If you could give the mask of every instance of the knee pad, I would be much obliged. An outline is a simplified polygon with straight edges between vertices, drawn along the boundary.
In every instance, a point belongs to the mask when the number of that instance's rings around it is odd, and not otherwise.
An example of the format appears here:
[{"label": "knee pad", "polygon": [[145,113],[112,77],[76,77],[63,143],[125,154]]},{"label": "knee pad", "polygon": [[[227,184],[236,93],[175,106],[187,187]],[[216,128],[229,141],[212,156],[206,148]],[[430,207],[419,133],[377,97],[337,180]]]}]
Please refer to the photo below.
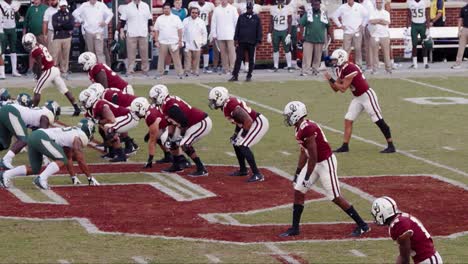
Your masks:
[{"label": "knee pad", "polygon": [[189,145],[184,145],[183,144],[182,149],[188,156],[190,156],[195,153],[195,151],[193,147]]}]

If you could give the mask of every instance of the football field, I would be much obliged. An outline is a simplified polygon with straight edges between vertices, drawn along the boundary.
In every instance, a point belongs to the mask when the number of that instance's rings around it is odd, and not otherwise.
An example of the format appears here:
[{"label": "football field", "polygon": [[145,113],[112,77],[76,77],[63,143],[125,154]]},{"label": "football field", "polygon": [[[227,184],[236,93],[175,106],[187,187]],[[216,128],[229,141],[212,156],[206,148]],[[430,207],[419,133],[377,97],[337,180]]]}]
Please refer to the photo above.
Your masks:
[{"label": "football field", "polygon": [[[51,191],[39,191],[32,183],[32,177],[15,177],[13,189],[0,189],[0,263],[30,262],[63,263],[373,263],[394,263],[399,247],[389,238],[387,228],[371,225],[373,231],[358,239],[349,237],[354,225],[349,217],[320,193],[320,186],[307,194],[300,235],[292,238],[281,238],[277,236],[291,225],[293,192],[291,178],[296,169],[299,147],[294,137],[294,129],[283,124],[282,109],[289,101],[300,100],[307,105],[309,118],[320,124],[333,150],[341,145],[344,115],[352,98],[351,93],[334,93],[324,81],[276,81],[248,83],[186,83],[168,84],[170,93],[207,112],[213,121],[212,133],[194,145],[203,162],[208,164],[209,177],[193,178],[186,176],[190,169],[178,175],[159,173],[167,164],[144,170],[143,165],[147,158],[147,147],[143,140],[148,128],[143,121],[130,133],[141,149],[125,163],[111,164],[100,158],[101,152],[90,146],[86,151],[86,159],[94,176],[103,186],[73,186],[65,171],[49,179]],[[468,128],[468,77],[423,77],[415,78],[370,79],[369,83],[378,95],[384,118],[389,125],[398,152],[393,154],[379,154],[386,144],[380,131],[364,112],[355,123],[349,153],[337,153],[339,175],[343,195],[369,223],[373,221],[370,211],[371,199],[385,195],[394,198],[402,211],[412,214],[421,220],[433,237],[436,248],[446,263],[468,263],[468,214],[466,210],[468,199],[468,144],[466,139]],[[235,128],[224,117],[221,111],[208,109],[208,90],[219,85],[227,87],[232,95],[241,97],[254,109],[269,118],[270,128],[265,137],[252,149],[265,177],[265,182],[247,183],[247,177],[227,177],[227,173],[235,169],[237,161],[229,138]],[[63,106],[69,106],[66,98],[50,87],[42,96],[42,103],[47,99],[55,99]],[[133,85],[137,94],[146,98],[151,85]],[[62,124],[76,125],[80,118],[63,115],[59,118]],[[15,158],[14,165],[27,164],[27,153],[22,153]],[[31,89],[12,88],[9,93],[15,96],[21,92],[33,93]],[[72,90],[76,98],[83,87]],[[162,154],[158,148],[156,158],[160,158]],[[85,176],[80,176],[81,182],[87,182]],[[94,139],[101,141],[97,132]]]}]

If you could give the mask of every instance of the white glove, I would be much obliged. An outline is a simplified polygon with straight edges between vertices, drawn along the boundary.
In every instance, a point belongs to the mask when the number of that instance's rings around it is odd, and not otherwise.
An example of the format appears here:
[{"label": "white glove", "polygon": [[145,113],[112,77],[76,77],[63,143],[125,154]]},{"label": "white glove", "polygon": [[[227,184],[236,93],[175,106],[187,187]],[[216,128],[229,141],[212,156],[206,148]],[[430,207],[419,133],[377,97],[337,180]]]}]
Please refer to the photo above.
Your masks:
[{"label": "white glove", "polygon": [[88,182],[90,186],[99,186],[100,184],[94,177],[90,177],[89,179],[88,177]]},{"label": "white glove", "polygon": [[236,139],[235,140],[234,145],[236,146],[240,146],[242,142],[244,139],[241,135],[238,135]]},{"label": "white glove", "polygon": [[81,184],[81,182],[77,176],[72,176],[72,184],[75,185]]},{"label": "white glove", "polygon": [[267,43],[272,43],[272,37],[271,33],[268,33],[267,36]]},{"label": "white glove", "polygon": [[284,39],[286,45],[289,45],[291,42],[291,35],[289,34],[285,37],[285,41]]},{"label": "white glove", "polygon": [[307,180],[304,179],[304,181],[302,183],[305,188],[309,189],[311,188],[313,184],[310,180],[311,179]]}]

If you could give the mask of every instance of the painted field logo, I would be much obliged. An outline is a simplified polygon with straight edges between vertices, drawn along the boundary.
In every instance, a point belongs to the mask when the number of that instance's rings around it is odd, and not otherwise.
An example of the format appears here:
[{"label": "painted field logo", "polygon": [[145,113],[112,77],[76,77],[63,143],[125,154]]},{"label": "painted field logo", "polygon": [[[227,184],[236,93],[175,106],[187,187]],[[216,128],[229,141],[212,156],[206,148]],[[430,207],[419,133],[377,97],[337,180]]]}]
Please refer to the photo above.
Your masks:
[{"label": "painted field logo", "polygon": [[[286,241],[277,235],[289,225],[262,224],[250,225],[240,223],[229,214],[266,210],[291,203],[292,199],[291,181],[273,170],[262,169],[267,181],[257,184],[247,184],[242,177],[223,177],[233,167],[212,166],[208,177],[192,178],[182,175],[164,175],[143,171],[153,177],[155,182],[146,183],[103,185],[98,187],[87,187],[65,186],[53,187],[53,193],[65,200],[65,204],[43,204],[31,202],[22,202],[12,191],[0,190],[0,217],[52,219],[76,219],[91,232],[102,233],[148,235],[169,238],[197,239],[236,242],[271,242]],[[467,187],[459,183],[447,181],[437,176],[406,176],[345,177],[341,179],[343,187],[369,200],[376,196],[387,195],[394,197],[402,209],[420,218],[433,236],[445,236],[468,231],[468,214],[462,201],[468,200]],[[353,223],[309,223],[303,225],[301,235],[291,240],[312,240],[345,239],[353,227]],[[141,164],[122,164],[120,165],[92,165],[92,171],[103,173],[129,173],[141,170]],[[383,238],[388,236],[386,228],[376,228],[366,237]],[[318,200],[324,197],[318,192],[307,193],[308,200]]]}]

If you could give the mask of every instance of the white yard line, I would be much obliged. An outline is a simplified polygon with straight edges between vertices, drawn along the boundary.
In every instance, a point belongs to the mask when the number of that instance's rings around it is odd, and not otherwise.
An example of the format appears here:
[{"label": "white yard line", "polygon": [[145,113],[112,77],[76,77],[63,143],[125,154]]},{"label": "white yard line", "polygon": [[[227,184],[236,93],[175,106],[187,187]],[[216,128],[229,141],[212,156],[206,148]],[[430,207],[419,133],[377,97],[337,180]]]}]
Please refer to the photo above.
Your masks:
[{"label": "white yard line", "polygon": [[210,263],[220,263],[222,262],[219,258],[214,255],[210,254],[206,254],[205,256],[209,259]]},{"label": "white yard line", "polygon": [[141,264],[145,264],[149,263],[146,259],[146,258],[139,256],[135,256],[131,258],[133,259],[132,260],[136,262],[134,263]]},{"label": "white yard line", "polygon": [[287,263],[292,264],[300,264],[300,262],[295,259],[288,253],[282,250],[278,247],[271,243],[268,243],[264,245],[276,255],[285,260]]},{"label": "white yard line", "polygon": [[279,151],[280,153],[286,156],[288,156],[293,155],[289,152],[285,151]]},{"label": "white yard line", "polygon": [[225,154],[232,157],[236,157],[235,153],[231,152],[225,152]]},{"label": "white yard line", "polygon": [[70,262],[66,260],[60,259],[58,261],[59,264],[70,264]]},{"label": "white yard line", "polygon": [[[437,167],[442,168],[463,176],[468,177],[468,173],[459,169],[442,164],[410,153],[408,151],[398,150],[396,151],[403,155],[408,157],[431,165]],[[278,109],[258,102],[248,99],[232,94],[231,95],[239,98],[251,104],[256,105],[263,108],[282,115],[282,111]],[[352,135],[352,138],[372,145],[378,146],[382,148],[386,147],[386,145],[378,143],[372,140],[366,139],[360,136]],[[343,134],[343,131],[334,128],[318,123],[321,127],[325,129],[336,133]],[[211,89],[211,87],[202,83],[198,83],[199,86],[209,89]],[[414,80],[409,80],[412,81]],[[455,92],[457,91],[452,91]]]},{"label": "white yard line", "polygon": [[57,204],[68,205],[69,203],[62,197],[56,193],[52,190],[41,190],[43,189],[39,190],[46,195],[46,196]]},{"label": "white yard line", "polygon": [[468,93],[465,93],[454,90],[439,86],[431,84],[418,81],[406,78],[400,78],[400,80],[402,80],[420,85],[435,89],[451,93],[464,96],[468,96]]},{"label": "white yard line", "polygon": [[348,252],[352,253],[354,256],[359,257],[366,257],[368,256],[363,253],[355,249],[353,249]]},{"label": "white yard line", "polygon": [[456,149],[452,147],[447,146],[445,146],[443,147],[442,148],[449,151],[455,151]]}]

